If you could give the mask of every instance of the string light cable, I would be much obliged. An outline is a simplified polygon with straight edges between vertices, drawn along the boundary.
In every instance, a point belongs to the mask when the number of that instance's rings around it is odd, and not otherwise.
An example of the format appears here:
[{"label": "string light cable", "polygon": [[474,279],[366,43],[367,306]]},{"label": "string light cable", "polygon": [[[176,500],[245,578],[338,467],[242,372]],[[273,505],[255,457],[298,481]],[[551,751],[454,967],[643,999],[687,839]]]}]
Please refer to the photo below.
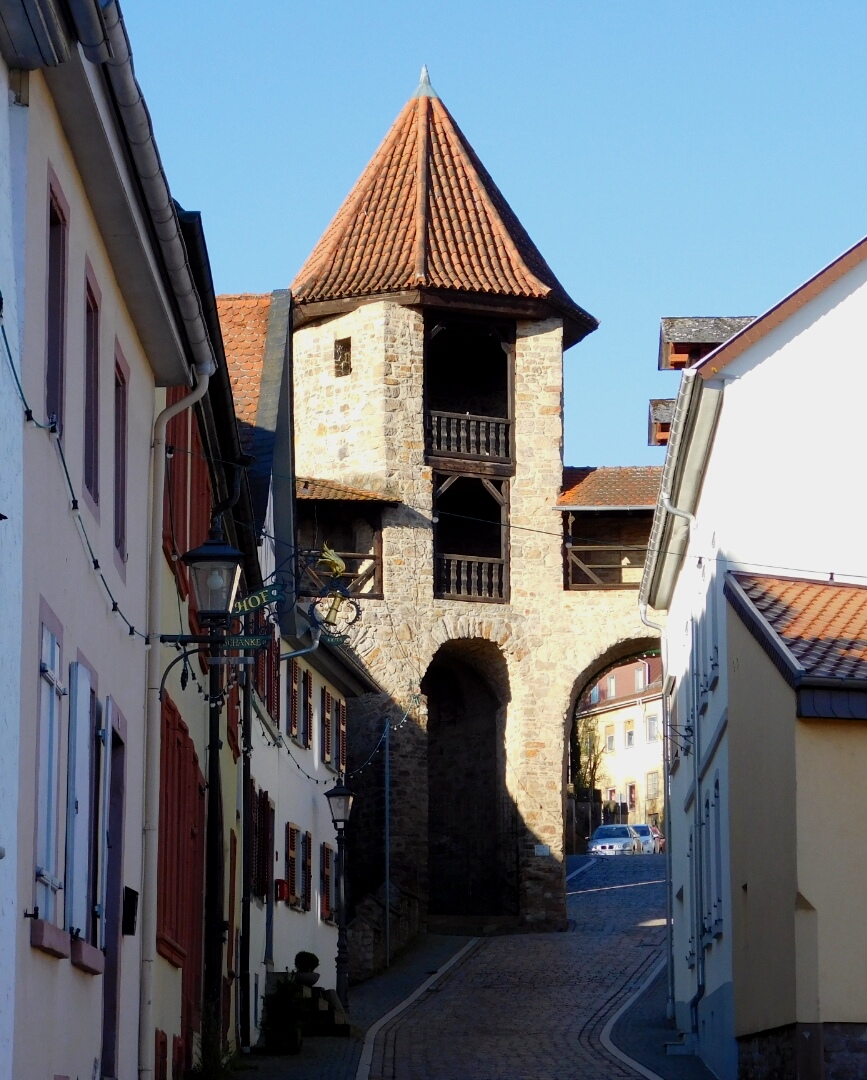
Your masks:
[{"label": "string light cable", "polygon": [[60,462],[69,500],[69,507],[92,567],[104,590],[110,605],[110,610],[127,626],[128,636],[140,638],[149,648],[150,642],[148,635],[138,631],[122,610],[104,574],[80,513],[78,497],[71,479],[56,418],[50,416],[48,423],[41,423],[34,418],[33,411],[26,397],[13,357],[2,315],[2,297],[0,297],[0,333],[3,339],[4,351],[24,412],[25,423],[46,432],[53,440]]}]

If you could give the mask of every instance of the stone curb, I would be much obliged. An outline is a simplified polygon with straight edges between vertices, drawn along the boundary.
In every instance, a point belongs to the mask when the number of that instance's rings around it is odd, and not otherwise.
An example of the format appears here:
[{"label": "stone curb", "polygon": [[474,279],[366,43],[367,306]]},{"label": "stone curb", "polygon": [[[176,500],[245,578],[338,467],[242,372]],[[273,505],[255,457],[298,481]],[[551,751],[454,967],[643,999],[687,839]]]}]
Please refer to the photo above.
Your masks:
[{"label": "stone curb", "polygon": [[600,1041],[607,1051],[630,1068],[648,1080],[664,1080],[659,1075],[648,1068],[616,1047],[611,1038],[611,1033],[616,1023],[621,1017],[649,988],[667,964],[664,956],[655,966],[639,988],[633,992],[614,1014],[607,1021],[600,1035]]},{"label": "stone curb", "polygon": [[369,1080],[376,1038],[382,1028],[412,1004],[464,956],[480,942],[481,938],[475,937],[459,950],[431,976],[406,998],[385,1015],[378,1020],[367,1030],[358,1067],[355,1076],[355,1080]]}]

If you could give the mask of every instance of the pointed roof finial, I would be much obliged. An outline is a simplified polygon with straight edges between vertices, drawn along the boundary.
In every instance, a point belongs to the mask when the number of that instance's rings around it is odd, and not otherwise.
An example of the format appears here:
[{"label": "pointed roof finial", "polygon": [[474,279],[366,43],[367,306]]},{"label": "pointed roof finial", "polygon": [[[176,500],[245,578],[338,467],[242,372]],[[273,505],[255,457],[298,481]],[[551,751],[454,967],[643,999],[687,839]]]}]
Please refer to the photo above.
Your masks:
[{"label": "pointed roof finial", "polygon": [[423,97],[438,98],[438,95],[431,85],[428,70],[425,63],[421,68],[420,82],[413,97],[418,98]]}]

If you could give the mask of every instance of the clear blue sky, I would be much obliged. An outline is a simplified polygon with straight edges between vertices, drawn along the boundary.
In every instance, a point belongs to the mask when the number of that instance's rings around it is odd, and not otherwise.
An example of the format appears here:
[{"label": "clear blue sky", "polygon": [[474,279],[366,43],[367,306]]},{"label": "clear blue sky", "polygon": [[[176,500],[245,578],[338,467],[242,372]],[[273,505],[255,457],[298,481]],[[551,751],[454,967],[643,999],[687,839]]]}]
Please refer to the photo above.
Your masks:
[{"label": "clear blue sky", "polygon": [[391,0],[268,0],[243,4],[219,0],[125,0],[124,9],[135,60],[174,195],[185,207],[202,210],[218,291],[266,291],[287,286],[416,85],[421,64],[427,62],[433,84],[569,293],[602,322],[598,331],[566,354],[566,462],[571,465],[661,463],[663,451],[646,447],[647,399],[674,394],[676,378],[656,371],[659,318],[668,315],[750,315],[766,309],[867,232],[867,4],[860,0],[720,0],[712,4],[686,0],[438,0],[433,4]]}]

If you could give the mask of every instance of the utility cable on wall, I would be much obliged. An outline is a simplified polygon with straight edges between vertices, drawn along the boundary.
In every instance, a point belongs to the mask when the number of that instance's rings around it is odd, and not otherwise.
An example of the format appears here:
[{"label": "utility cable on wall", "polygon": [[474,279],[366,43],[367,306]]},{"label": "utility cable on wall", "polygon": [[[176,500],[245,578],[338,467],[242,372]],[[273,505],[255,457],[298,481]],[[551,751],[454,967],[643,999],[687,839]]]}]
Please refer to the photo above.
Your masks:
[{"label": "utility cable on wall", "polygon": [[149,648],[150,642],[148,635],[138,631],[121,609],[115,596],[105,577],[81,516],[79,506],[79,501],[72,482],[65,456],[56,418],[50,417],[48,423],[43,424],[36,420],[25,394],[13,357],[2,315],[2,294],[0,294],[0,331],[4,345],[4,352],[15,382],[17,392],[24,410],[25,423],[47,432],[53,439],[60,461],[69,500],[70,510],[76,522],[77,527],[92,567],[103,587],[110,604],[110,610],[127,626],[129,637],[139,637]]}]

